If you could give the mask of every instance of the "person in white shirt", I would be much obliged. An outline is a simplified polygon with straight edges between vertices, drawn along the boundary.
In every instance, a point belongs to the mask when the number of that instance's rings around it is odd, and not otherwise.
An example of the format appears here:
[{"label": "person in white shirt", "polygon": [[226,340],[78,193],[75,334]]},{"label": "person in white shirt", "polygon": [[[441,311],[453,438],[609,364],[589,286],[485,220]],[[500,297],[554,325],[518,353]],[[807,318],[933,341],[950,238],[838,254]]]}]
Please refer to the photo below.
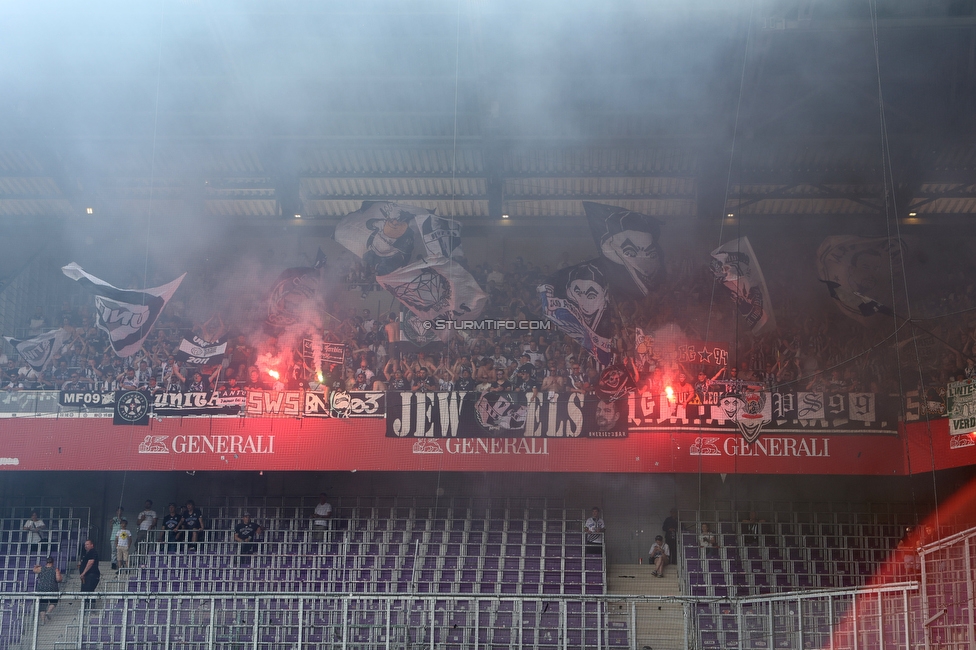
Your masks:
[{"label": "person in white shirt", "polygon": [[588,545],[595,544],[602,544],[605,530],[605,523],[601,516],[601,510],[597,507],[592,507],[591,516],[586,521],[584,525],[584,530],[586,533],[586,542]]},{"label": "person in white shirt", "polygon": [[332,506],[327,501],[327,494],[323,491],[320,495],[319,503],[315,507],[312,522],[312,530],[317,538],[324,541],[326,532],[330,529],[330,525],[333,511]]},{"label": "person in white shirt", "polygon": [[670,548],[661,535],[657,535],[653,544],[649,552],[649,563],[654,565],[653,575],[663,579],[665,568],[670,560]]},{"label": "person in white shirt", "polygon": [[144,506],[144,510],[139,513],[137,520],[138,531],[137,529],[135,546],[137,550],[142,542],[152,538],[150,531],[155,530],[158,519],[158,513],[152,508],[153,504],[152,500],[146,499]]},{"label": "person in white shirt", "polygon": [[120,528],[115,537],[116,557],[119,570],[128,568],[129,564],[129,552],[131,544],[132,534],[128,529],[127,524],[127,520],[123,518],[120,523]]},{"label": "person in white shirt", "polygon": [[37,551],[41,542],[43,541],[42,534],[46,527],[46,523],[39,519],[39,515],[37,511],[32,511],[30,515],[30,519],[26,520],[22,529],[28,531],[26,540],[30,547],[31,552]]}]

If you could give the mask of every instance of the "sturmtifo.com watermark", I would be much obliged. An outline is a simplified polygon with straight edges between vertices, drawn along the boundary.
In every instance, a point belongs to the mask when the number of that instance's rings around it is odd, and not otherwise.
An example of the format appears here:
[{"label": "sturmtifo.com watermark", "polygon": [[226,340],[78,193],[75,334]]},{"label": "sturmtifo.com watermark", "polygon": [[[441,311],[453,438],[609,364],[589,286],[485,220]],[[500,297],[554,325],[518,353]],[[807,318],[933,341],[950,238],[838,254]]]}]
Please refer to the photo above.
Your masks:
[{"label": "sturmtifo.com watermark", "polygon": [[423,321],[423,329],[446,330],[452,329],[457,330],[550,330],[552,323],[547,320],[498,320],[490,319],[461,321],[453,320],[436,319]]}]

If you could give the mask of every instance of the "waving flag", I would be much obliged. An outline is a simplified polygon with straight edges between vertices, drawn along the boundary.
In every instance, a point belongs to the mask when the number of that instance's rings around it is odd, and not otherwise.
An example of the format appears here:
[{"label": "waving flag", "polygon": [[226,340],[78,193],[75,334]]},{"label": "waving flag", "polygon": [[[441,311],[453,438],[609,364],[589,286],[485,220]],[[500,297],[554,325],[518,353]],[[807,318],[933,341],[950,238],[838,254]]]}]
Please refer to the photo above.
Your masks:
[{"label": "waving flag", "polygon": [[637,363],[637,367],[641,370],[654,370],[657,365],[657,360],[655,359],[654,340],[653,334],[644,332],[641,328],[637,327],[635,337],[635,352]]},{"label": "waving flag", "polygon": [[298,267],[286,269],[276,279],[269,296],[266,326],[271,331],[290,326],[298,322],[300,308],[303,302],[314,296],[321,270],[326,265],[327,259],[320,247],[317,253],[315,262],[312,267]]},{"label": "waving flag", "polygon": [[19,340],[12,337],[4,337],[17,351],[20,356],[35,370],[40,370],[50,361],[54,354],[60,351],[70,336],[64,329],[60,328],[26,340]]},{"label": "waving flag", "polygon": [[742,237],[720,246],[711,253],[713,259],[711,267],[716,279],[720,280],[730,291],[740,313],[745,319],[754,335],[775,327],[775,320],[767,286],[756,256],[747,237]]},{"label": "waving flag", "polygon": [[609,286],[597,260],[592,260],[561,270],[537,288],[544,315],[551,320],[565,333],[598,359],[601,364],[608,365],[612,360],[608,310],[610,303]]},{"label": "waving flag", "polygon": [[892,310],[876,298],[891,298],[891,267],[899,268],[904,245],[901,240],[885,238],[867,238],[850,235],[826,237],[817,252],[818,279],[825,284],[831,297],[835,299],[843,313],[865,324],[866,318],[876,313],[891,315]]},{"label": "waving flag", "polygon": [[584,201],[583,205],[591,232],[604,257],[601,267],[618,298],[639,298],[645,296],[659,285],[664,278],[665,269],[660,242],[661,222],[653,217],[619,207]]},{"label": "waving flag", "polygon": [[424,257],[464,258],[464,254],[461,248],[461,240],[460,236],[461,228],[460,223],[452,219],[437,216],[433,214],[424,214],[415,217],[415,224],[420,234],[426,253]]},{"label": "waving flag", "polygon": [[227,341],[223,338],[215,342],[208,341],[190,332],[185,332],[175,355],[175,360],[191,365],[200,367],[220,364],[226,352]]},{"label": "waving flag", "polygon": [[125,357],[131,356],[137,352],[150,332],[158,317],[179,286],[186,274],[163,286],[141,290],[121,290],[87,273],[77,263],[71,263],[61,268],[63,272],[69,278],[78,282],[95,295],[95,304],[97,313],[96,326],[108,334],[111,346],[118,356]]},{"label": "waving flag", "polygon": [[481,315],[488,297],[470,273],[456,262],[445,258],[434,258],[426,260],[419,260],[385,275],[377,276],[377,282],[396,297],[400,302],[421,319],[435,319],[472,320]]},{"label": "waving flag", "polygon": [[433,213],[423,208],[384,201],[364,201],[360,209],[344,217],[337,226],[335,232],[335,240],[360,258],[378,275],[388,274],[408,264],[413,257],[415,235],[411,227],[415,217],[424,217]]}]

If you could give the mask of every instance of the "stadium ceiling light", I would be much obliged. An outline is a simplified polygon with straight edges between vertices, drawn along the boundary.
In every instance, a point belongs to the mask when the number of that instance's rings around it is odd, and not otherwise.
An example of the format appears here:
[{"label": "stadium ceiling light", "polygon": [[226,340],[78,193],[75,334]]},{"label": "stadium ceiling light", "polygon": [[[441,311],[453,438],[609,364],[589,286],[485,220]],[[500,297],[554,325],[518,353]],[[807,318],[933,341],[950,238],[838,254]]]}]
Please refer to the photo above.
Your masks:
[{"label": "stadium ceiling light", "polygon": [[510,218],[509,214],[502,214],[501,217],[503,219],[508,219]]},{"label": "stadium ceiling light", "polygon": [[295,214],[294,217],[296,219],[301,219],[302,217],[302,215],[300,214]]},{"label": "stadium ceiling light", "polygon": [[917,215],[917,213],[913,211],[914,212],[909,212],[908,215],[910,217],[916,217]]},{"label": "stadium ceiling light", "polygon": [[727,216],[728,218],[732,218],[734,217],[734,213],[728,213]]},{"label": "stadium ceiling light", "polygon": [[86,208],[86,212],[88,215],[92,215],[94,211],[92,207],[88,207]]}]

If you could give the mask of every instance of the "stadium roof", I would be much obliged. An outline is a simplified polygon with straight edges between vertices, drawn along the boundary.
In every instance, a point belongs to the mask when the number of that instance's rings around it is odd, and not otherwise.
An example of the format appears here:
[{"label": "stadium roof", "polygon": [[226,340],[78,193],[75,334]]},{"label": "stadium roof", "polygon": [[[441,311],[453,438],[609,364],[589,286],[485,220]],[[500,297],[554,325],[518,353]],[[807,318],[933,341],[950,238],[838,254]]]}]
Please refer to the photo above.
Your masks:
[{"label": "stadium roof", "polygon": [[0,100],[0,218],[9,223],[84,214],[147,214],[184,213],[207,218],[263,222],[295,216],[331,223],[366,199],[392,199],[439,209],[438,213],[489,223],[503,214],[540,222],[582,214],[581,200],[608,202],[655,215],[717,219],[724,215],[793,219],[813,216],[870,217],[885,213],[880,91],[884,94],[892,197],[906,223],[943,223],[976,216],[976,19],[972,3],[886,2],[877,17],[877,57],[869,3],[818,0],[664,3],[446,1],[304,2],[182,0],[141,7],[123,3],[11,3],[0,9],[3,96]]}]

